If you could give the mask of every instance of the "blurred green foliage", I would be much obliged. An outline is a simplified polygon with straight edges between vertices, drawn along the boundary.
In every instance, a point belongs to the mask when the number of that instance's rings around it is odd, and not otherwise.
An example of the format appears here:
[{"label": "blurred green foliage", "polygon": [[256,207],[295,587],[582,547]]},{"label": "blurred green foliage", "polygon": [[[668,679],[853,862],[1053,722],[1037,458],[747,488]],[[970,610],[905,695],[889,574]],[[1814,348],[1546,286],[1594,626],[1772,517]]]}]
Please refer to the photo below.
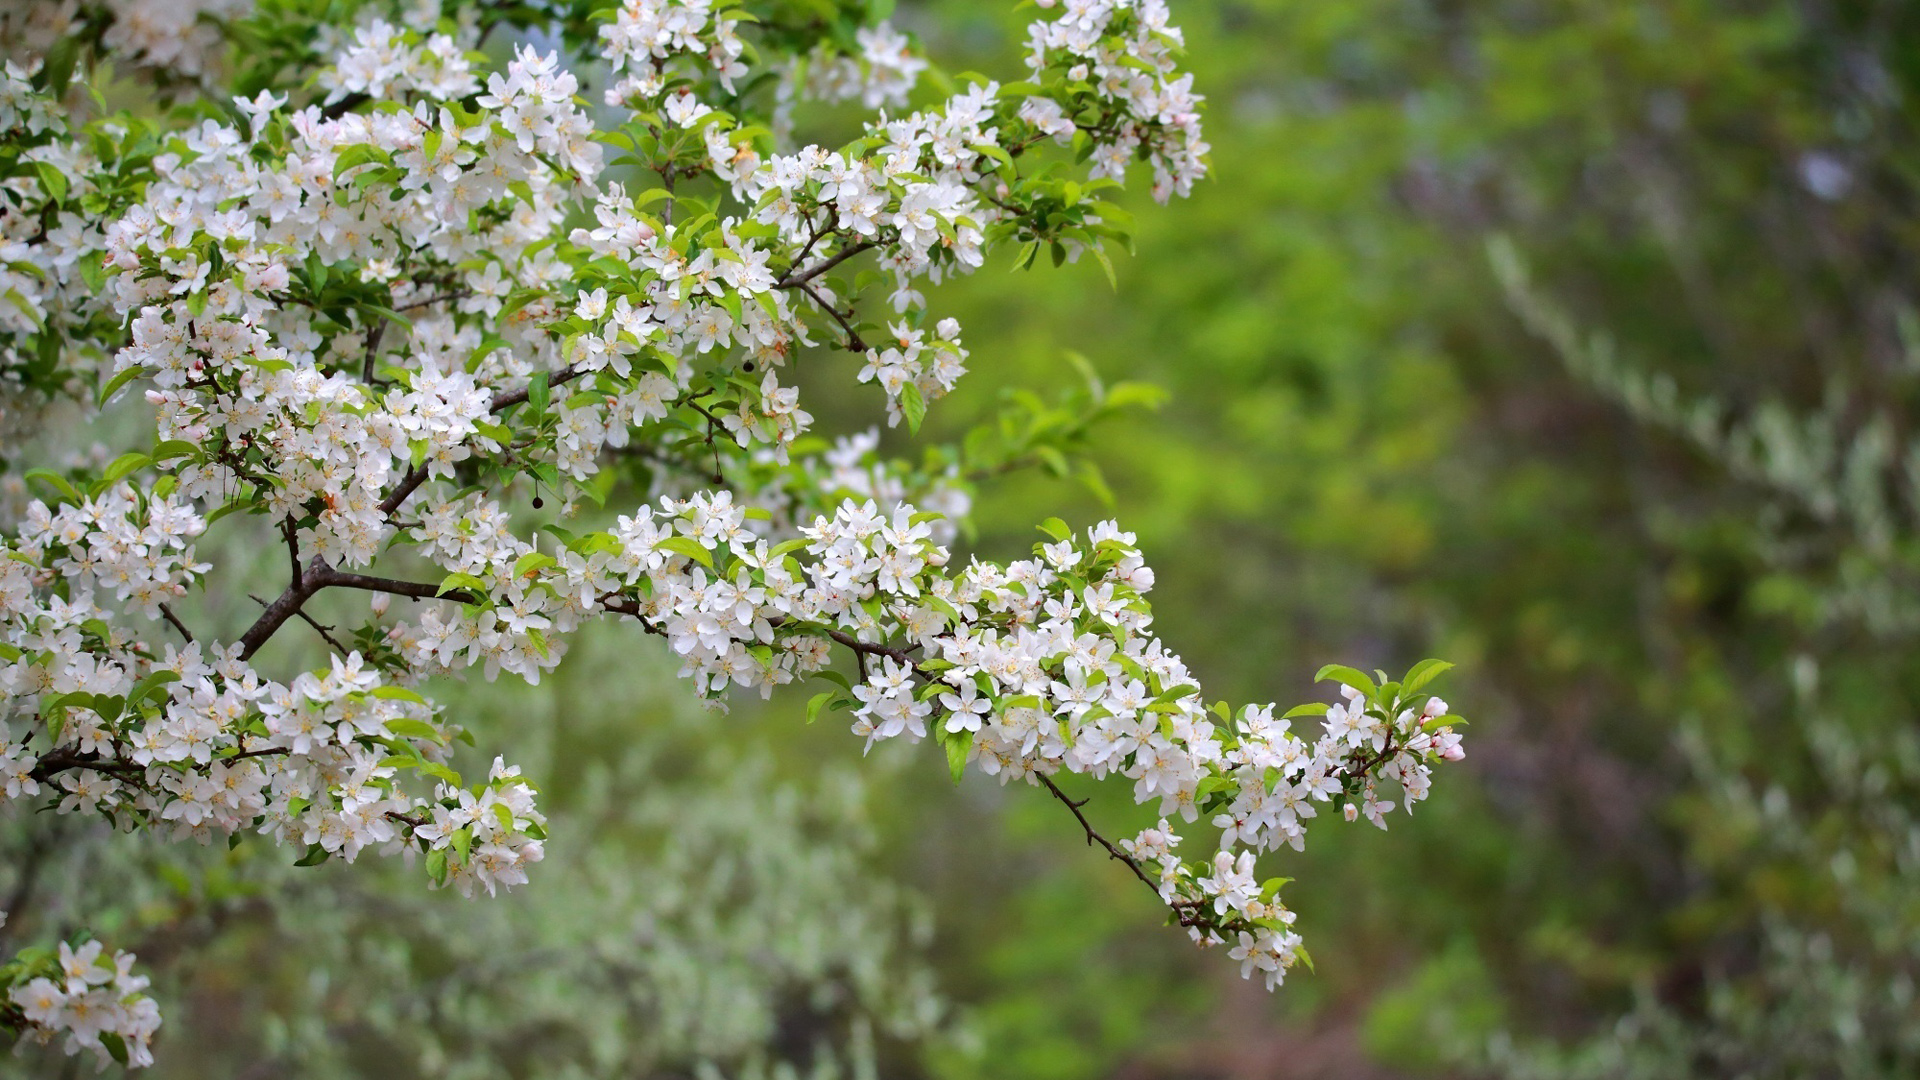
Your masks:
[{"label": "blurred green foliage", "polygon": [[[1474,725],[1468,767],[1394,832],[1317,832],[1290,893],[1320,968],[1269,1003],[1195,1010],[1185,1028],[1087,1032],[1067,1055],[1048,1048],[1060,1025],[1011,1008],[1053,945],[1031,940],[1023,971],[979,960],[993,1075],[1362,1075],[1366,1069],[1609,1075],[1910,1075],[1919,912],[1891,895],[1916,883],[1913,628],[1916,378],[1913,106],[1920,70],[1920,12],[1892,2],[1228,1],[1177,5],[1209,116],[1215,176],[1190,202],[1138,210],[1138,249],[1111,290],[1098,266],[976,276],[943,295],[969,327],[977,374],[933,421],[956,424],[1004,383],[1072,379],[1065,352],[1085,353],[1105,375],[1167,386],[1165,409],[1106,431],[1098,454],[1118,509],[1160,568],[1159,623],[1211,688],[1258,698],[1305,694],[1301,673],[1339,655],[1390,668],[1429,653],[1463,662]],[[942,3],[910,11],[939,56],[998,55],[1018,18],[989,5]],[[1034,479],[992,489],[979,520],[1020,522],[1059,494]],[[1332,1032],[1352,1054],[1317,1066],[1247,1049],[1277,1030],[1297,1050]],[[1172,987],[1103,982],[1149,1016]],[[1514,251],[1525,285],[1497,274],[1489,240]],[[1573,328],[1576,356],[1545,333],[1543,308]],[[1062,1018],[1092,1010],[1064,991],[1040,1008]]]}]

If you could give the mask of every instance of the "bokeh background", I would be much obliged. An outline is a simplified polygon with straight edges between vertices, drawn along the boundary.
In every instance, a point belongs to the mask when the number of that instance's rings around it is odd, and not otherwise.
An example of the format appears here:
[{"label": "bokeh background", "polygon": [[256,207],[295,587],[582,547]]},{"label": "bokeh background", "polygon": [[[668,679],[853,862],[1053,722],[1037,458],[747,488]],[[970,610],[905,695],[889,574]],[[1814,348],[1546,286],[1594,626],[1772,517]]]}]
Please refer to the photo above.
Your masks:
[{"label": "bokeh background", "polygon": [[[938,754],[887,746],[867,759],[834,718],[806,727],[802,696],[704,714],[639,635],[599,634],[539,690],[476,683],[454,703],[487,744],[514,745],[556,818],[550,859],[533,886],[485,905],[421,894],[414,874],[367,865],[294,871],[272,851],[183,852],[5,822],[0,879],[142,954],[169,1009],[153,1076],[873,1076],[951,1080],[1286,1080],[1393,1077],[1906,1077],[1920,1074],[1920,744],[1915,725],[1920,619],[1920,322],[1916,294],[1920,8],[1890,0],[1183,0],[1173,5],[1208,112],[1215,175],[1190,200],[1160,209],[1136,190],[1137,248],[1111,283],[1093,262],[1019,273],[994,265],[930,298],[965,324],[973,372],[928,418],[931,435],[958,434],[1013,388],[1072,389],[1083,370],[1164,387],[1164,402],[1105,423],[1091,443],[1100,478],[1016,475],[981,486],[971,550],[1023,552],[1040,517],[1121,518],[1156,565],[1158,625],[1217,697],[1297,702],[1326,661],[1399,670],[1430,654],[1458,663],[1443,692],[1469,720],[1467,758],[1389,832],[1328,824],[1279,862],[1316,963],[1272,996],[1162,925],[1149,896],[1089,849],[1051,800],[977,776],[954,788]],[[1022,14],[975,0],[903,3],[897,16],[950,71],[1014,68]],[[871,425],[875,399],[809,403],[831,431]],[[1096,807],[1114,833],[1142,824],[1118,803]]]}]

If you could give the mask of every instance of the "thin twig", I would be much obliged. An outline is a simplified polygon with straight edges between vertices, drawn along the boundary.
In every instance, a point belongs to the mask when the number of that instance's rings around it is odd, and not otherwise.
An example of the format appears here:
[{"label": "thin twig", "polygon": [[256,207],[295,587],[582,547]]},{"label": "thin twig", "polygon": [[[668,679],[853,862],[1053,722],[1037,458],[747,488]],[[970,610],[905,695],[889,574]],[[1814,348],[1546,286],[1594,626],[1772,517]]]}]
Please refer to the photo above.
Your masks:
[{"label": "thin twig", "polygon": [[1034,776],[1058,799],[1066,805],[1083,828],[1089,845],[1097,844],[1104,848],[1112,858],[1125,864],[1136,876],[1159,896],[1160,890],[1158,883],[1148,876],[1136,860],[1096,831],[1080,809],[1087,800],[1075,801],[1068,797],[1049,776],[1035,772]]},{"label": "thin twig", "polygon": [[786,275],[774,282],[773,287],[779,289],[799,288],[849,258],[878,246],[877,241],[863,241],[844,248],[832,256],[803,271]]},{"label": "thin twig", "polygon": [[867,346],[849,321],[849,317],[852,313],[851,307],[845,315],[830,304],[810,285],[803,283],[797,286],[810,297],[835,320],[847,336],[846,348],[851,352],[862,353],[867,352]]},{"label": "thin twig", "polygon": [[[332,627],[325,626],[317,622],[304,608],[296,609],[294,614],[311,626],[328,645],[337,653],[343,656],[347,655],[350,651],[335,639],[331,634]],[[269,606],[269,602],[256,595],[249,594],[251,599],[263,607]]]},{"label": "thin twig", "polygon": [[166,603],[162,602],[157,606],[163,618],[178,631],[189,645],[195,641],[192,634]]},{"label": "thin twig", "polygon": [[419,599],[439,599],[466,604],[477,604],[482,601],[480,597],[466,590],[458,589],[442,590],[432,583],[408,581],[339,571],[328,567],[321,578],[323,585],[383,593]]},{"label": "thin twig", "polygon": [[363,364],[363,382],[372,385],[384,385],[385,380],[375,379],[375,363],[378,351],[388,323],[382,316],[368,333]]},{"label": "thin twig", "polygon": [[392,309],[398,312],[403,312],[440,303],[464,299],[475,295],[472,289],[459,289],[442,294],[411,302],[405,305]]}]

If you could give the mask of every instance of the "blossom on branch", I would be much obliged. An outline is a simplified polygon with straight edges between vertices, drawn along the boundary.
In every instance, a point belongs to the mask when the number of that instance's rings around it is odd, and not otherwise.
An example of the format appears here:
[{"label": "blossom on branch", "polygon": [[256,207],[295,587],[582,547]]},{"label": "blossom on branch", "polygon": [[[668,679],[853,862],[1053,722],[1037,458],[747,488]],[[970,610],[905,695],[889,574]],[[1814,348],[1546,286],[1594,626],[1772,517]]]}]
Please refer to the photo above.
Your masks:
[{"label": "blossom on branch", "polygon": [[[819,440],[792,371],[799,358],[832,366],[911,433],[967,372],[960,324],[929,311],[928,287],[980,268],[994,251],[1062,263],[1127,240],[1127,214],[1102,197],[1143,164],[1158,200],[1186,194],[1206,170],[1197,96],[1176,63],[1182,40],[1161,0],[1047,2],[1030,28],[1023,81],[970,80],[939,101],[915,96],[930,62],[884,21],[837,40],[817,23],[761,24],[728,0],[627,0],[597,18],[537,4],[457,12],[366,4],[357,22],[314,37],[225,5],[217,14],[283,51],[259,58],[253,97],[220,97],[214,59],[169,52],[148,32],[132,59],[177,56],[206,90],[194,123],[70,110],[73,60],[7,68],[0,82],[0,379],[13,397],[151,417],[152,435],[110,462],[32,471],[17,515],[0,523],[0,807],[82,813],[200,843],[252,834],[297,851],[302,866],[371,853],[417,859],[430,883],[473,895],[527,883],[547,839],[533,784],[501,756],[471,780],[455,768],[463,731],[431,698],[434,677],[543,678],[586,620],[616,619],[662,639],[703,697],[821,680],[808,712],[846,710],[860,738],[938,743],[950,767],[1048,788],[1095,841],[1161,897],[1174,921],[1275,985],[1305,951],[1257,856],[1301,842],[1320,806],[1372,820],[1426,797],[1431,767],[1460,753],[1445,707],[1421,691],[1445,666],[1425,663],[1398,682],[1334,668],[1347,700],[1285,713],[1206,703],[1183,661],[1152,632],[1151,573],[1132,535],[1110,521],[1077,535],[1053,520],[1029,559],[956,563],[950,550],[973,483],[1029,465],[1090,475],[1067,459],[1091,423],[1143,394],[1093,382],[1077,410],[1016,401],[1001,419],[917,465],[879,458],[877,434]],[[144,1064],[157,1016],[121,953],[106,963],[96,943],[59,953],[65,982],[23,960],[0,971],[14,1007],[0,1022]],[[284,584],[229,641],[181,616],[237,569],[201,562],[195,543],[214,529],[251,529],[283,560]],[[1108,842],[1054,777],[1119,778],[1167,820],[1130,841]],[[856,100],[873,114],[844,146],[795,145],[785,136],[804,102]],[[369,619],[357,629],[321,625],[308,603],[344,591],[370,594]],[[301,672],[264,646],[304,626],[326,647],[326,664]],[[567,58],[593,51],[614,76],[598,118]],[[1177,854],[1173,818],[1220,829],[1216,852],[1192,862]],[[95,10],[109,50],[157,4]],[[497,71],[474,47],[499,28],[531,32]],[[770,114],[748,92],[760,75],[776,82]],[[1321,732],[1295,734],[1292,719],[1325,713]]]}]

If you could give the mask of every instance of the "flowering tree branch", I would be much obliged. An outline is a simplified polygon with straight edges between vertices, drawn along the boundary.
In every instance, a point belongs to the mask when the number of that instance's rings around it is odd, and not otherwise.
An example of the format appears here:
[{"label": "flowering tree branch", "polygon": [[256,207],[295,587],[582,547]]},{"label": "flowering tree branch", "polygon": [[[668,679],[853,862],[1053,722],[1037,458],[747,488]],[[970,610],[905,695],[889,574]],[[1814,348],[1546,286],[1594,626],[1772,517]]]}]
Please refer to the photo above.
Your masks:
[{"label": "flowering tree branch", "polygon": [[[0,521],[0,803],[90,815],[184,839],[253,834],[299,852],[300,865],[411,852],[432,885],[488,893],[527,882],[547,836],[532,785],[501,757],[470,778],[455,767],[460,729],[430,697],[437,678],[540,679],[564,662],[569,635],[590,619],[624,615],[664,642],[702,697],[816,682],[809,717],[842,710],[861,739],[935,743],[956,781],[968,770],[1048,788],[1096,843],[1154,889],[1197,943],[1220,946],[1273,987],[1304,952],[1258,856],[1302,841],[1320,806],[1375,822],[1426,797],[1431,769],[1460,755],[1446,707],[1423,689],[1445,666],[1423,663],[1399,680],[1329,667],[1346,700],[1293,710],[1206,703],[1181,659],[1152,630],[1152,574],[1132,535],[1109,521],[1077,533],[1050,519],[1029,555],[952,565],[970,482],[1032,465],[1098,479],[1074,453],[1092,422],[1152,395],[1092,379],[1074,409],[1023,402],[921,465],[882,457],[873,432],[818,446],[786,365],[825,336],[855,353],[888,423],[912,430],[967,371],[959,322],[930,314],[925,290],[1009,250],[1018,266],[1106,255],[1129,218],[1103,196],[1143,171],[1160,201],[1187,194],[1206,168],[1197,97],[1177,61],[1183,40],[1160,0],[1041,4],[1019,83],[973,80],[923,108],[908,107],[928,61],[862,4],[853,48],[814,19],[755,21],[734,1],[622,0],[607,19],[501,4],[437,25],[376,0],[326,57],[260,23],[235,31],[269,55],[195,59],[197,85],[226,117],[176,129],[173,119],[70,114],[65,64],[9,69],[0,80],[1,365],[30,392],[95,412],[132,393],[148,406],[152,435],[104,468],[33,469],[37,497]],[[124,955],[69,941],[0,966],[0,1026],[126,1063],[145,1063],[159,1014]],[[225,570],[199,561],[197,538],[254,522],[286,549],[288,582],[234,641],[191,634],[169,605]],[[524,46],[490,72],[471,48],[503,25],[606,63],[613,124],[595,125],[559,55]],[[1136,838],[1107,841],[1053,779],[1063,771],[1120,784],[1164,817]],[[853,99],[869,112],[859,135],[840,147],[791,144],[792,108]],[[316,629],[330,654],[320,670],[278,670],[261,649],[295,617]],[[335,637],[305,606],[330,588],[371,594],[366,622]],[[1219,830],[1212,856],[1183,859],[1171,819]],[[242,63],[265,88],[249,100],[220,89],[221,63]],[[878,346],[858,332],[877,302],[895,313]],[[780,86],[764,114],[741,88],[762,75]],[[609,150],[649,185],[611,180]],[[161,648],[146,635],[162,621],[185,640]],[[866,254],[879,274],[829,276]],[[641,466],[699,459],[712,471]]]}]

